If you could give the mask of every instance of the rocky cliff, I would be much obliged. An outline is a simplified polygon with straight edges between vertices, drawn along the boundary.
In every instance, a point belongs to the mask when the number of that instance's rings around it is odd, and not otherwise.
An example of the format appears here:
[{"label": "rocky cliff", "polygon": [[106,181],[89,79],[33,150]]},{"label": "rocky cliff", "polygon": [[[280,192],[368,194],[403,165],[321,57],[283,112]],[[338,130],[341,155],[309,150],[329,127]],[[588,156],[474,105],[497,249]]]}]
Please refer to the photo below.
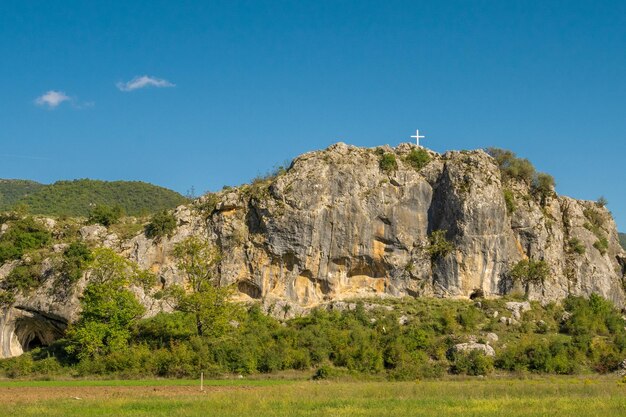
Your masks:
[{"label": "rocky cliff", "polygon": [[[562,299],[569,294],[582,295],[597,293],[624,307],[624,280],[626,260],[611,214],[601,205],[545,192],[539,197],[531,184],[511,178],[504,179],[496,160],[483,151],[453,151],[442,154],[420,150],[425,159],[415,164],[415,145],[366,149],[338,143],[325,150],[308,153],[296,158],[288,169],[254,183],[207,195],[174,211],[178,224],[173,237],[153,240],[142,234],[124,240],[102,226],[86,226],[81,229],[81,240],[110,247],[145,268],[157,273],[164,287],[181,280],[172,257],[173,246],[189,235],[202,235],[221,248],[220,283],[237,286],[239,300],[261,300],[265,305],[285,305],[294,315],[309,307],[341,299],[370,296],[453,297],[497,296],[513,292],[525,293],[528,298],[543,301]],[[60,293],[45,285],[32,294],[18,297],[13,305],[5,307],[0,323],[0,356],[18,355],[34,338],[41,344],[62,334],[64,325],[77,316],[79,290]],[[523,260],[540,263],[547,268],[546,274],[526,280],[512,276],[511,270]],[[137,288],[137,293],[152,314],[166,307]],[[12,265],[5,264],[0,271],[0,280],[8,273]]]}]

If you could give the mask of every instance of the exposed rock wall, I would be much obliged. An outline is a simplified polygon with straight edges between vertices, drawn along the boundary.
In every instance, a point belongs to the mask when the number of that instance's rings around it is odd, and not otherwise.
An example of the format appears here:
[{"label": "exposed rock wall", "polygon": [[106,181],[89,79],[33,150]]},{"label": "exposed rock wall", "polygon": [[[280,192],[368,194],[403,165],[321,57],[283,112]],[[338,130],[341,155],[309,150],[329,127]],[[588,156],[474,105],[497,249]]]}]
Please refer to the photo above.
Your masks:
[{"label": "exposed rock wall", "polygon": [[[308,153],[296,158],[289,169],[278,176],[202,197],[191,206],[180,206],[175,212],[179,224],[173,237],[153,241],[140,234],[126,241],[98,226],[88,226],[81,230],[82,239],[110,247],[158,275],[163,286],[181,282],[172,254],[174,245],[190,235],[205,236],[221,248],[220,284],[237,286],[240,299],[262,300],[265,304],[290,305],[294,312],[329,301],[364,296],[429,296],[468,297],[477,292],[491,297],[514,291],[525,291],[529,298],[544,301],[562,299],[569,294],[586,295],[596,292],[623,307],[626,261],[610,212],[594,203],[554,195],[541,204],[527,184],[510,181],[504,184],[496,162],[483,151],[448,152],[442,155],[430,152],[432,161],[418,171],[404,160],[414,145],[365,149],[339,143],[321,151]],[[78,313],[78,296],[83,279],[78,288],[61,291],[45,288],[21,299],[0,318],[0,356],[18,355],[35,337],[40,342],[62,331],[63,324],[74,320]],[[511,267],[522,259],[545,260],[550,270],[546,281],[523,286],[509,279]],[[429,253],[429,235],[443,229],[454,250],[440,257]],[[136,293],[152,314],[169,307],[137,289]],[[379,164],[382,153],[394,154],[398,168],[386,173]],[[596,247],[600,237],[605,237],[607,245],[603,252]],[[0,281],[11,266],[0,268]],[[514,205],[505,202],[505,188]],[[589,227],[591,213],[598,226]]]},{"label": "exposed rock wall", "polygon": [[[530,299],[557,300],[572,294],[588,295],[594,291],[623,307],[624,303],[622,253],[611,214],[594,203],[554,196],[541,205],[525,184],[507,184],[512,188],[516,209],[510,214],[504,199],[504,189],[499,169],[492,158],[482,151],[454,152],[433,156],[432,162],[418,172],[402,160],[414,146],[405,144],[393,149],[384,147],[379,149],[396,155],[399,169],[387,174],[379,168],[380,155],[377,151],[337,144],[324,151],[306,154],[296,159],[288,172],[265,184],[221,192],[207,223],[213,238],[225,255],[221,265],[223,284],[237,283],[240,290],[253,298],[285,299],[300,305],[314,305],[325,301],[364,295],[418,296],[427,295],[468,297],[478,289],[486,295],[501,295],[516,288],[507,276],[513,264],[523,259],[545,260],[550,268],[549,278],[543,283],[530,285],[527,291]],[[584,226],[589,222],[584,213],[586,209],[598,211],[604,220],[603,229],[608,241],[608,250],[603,254],[593,246],[598,237]],[[429,233],[445,229],[447,237],[454,245],[454,250],[444,257],[431,259],[427,250]],[[585,253],[572,253],[568,243],[577,238]]]}]

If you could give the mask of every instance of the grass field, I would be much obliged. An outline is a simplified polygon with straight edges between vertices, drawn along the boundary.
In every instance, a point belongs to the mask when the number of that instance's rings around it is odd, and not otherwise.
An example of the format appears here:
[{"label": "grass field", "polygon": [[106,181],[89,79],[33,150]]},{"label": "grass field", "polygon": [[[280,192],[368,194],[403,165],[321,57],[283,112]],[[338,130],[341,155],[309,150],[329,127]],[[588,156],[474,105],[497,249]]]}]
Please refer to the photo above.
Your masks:
[{"label": "grass field", "polygon": [[571,378],[506,379],[475,379],[395,383],[391,382],[336,382],[249,380],[207,381],[204,392],[200,392],[197,381],[84,381],[0,382],[0,415],[7,416],[221,416],[404,416],[578,416],[626,416],[626,384],[618,383],[616,378]]}]

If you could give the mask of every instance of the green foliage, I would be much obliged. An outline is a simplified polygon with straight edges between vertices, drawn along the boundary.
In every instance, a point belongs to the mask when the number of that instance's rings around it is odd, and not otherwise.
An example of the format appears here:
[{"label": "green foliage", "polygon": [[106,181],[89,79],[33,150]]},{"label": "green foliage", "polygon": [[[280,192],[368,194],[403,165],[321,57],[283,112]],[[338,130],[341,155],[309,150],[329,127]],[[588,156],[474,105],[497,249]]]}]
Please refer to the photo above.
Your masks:
[{"label": "green foliage", "polygon": [[585,253],[586,250],[584,244],[577,238],[572,238],[568,240],[567,245],[568,245],[567,252],[570,253],[575,253],[580,255]]},{"label": "green foliage", "polygon": [[12,291],[8,291],[3,289],[4,290],[0,290],[0,308],[3,308],[12,305],[15,301],[15,295]]},{"label": "green foliage", "polygon": [[618,234],[620,243],[623,249],[624,248],[626,251],[626,234],[624,233],[620,233]]},{"label": "green foliage", "polygon": [[605,208],[608,203],[608,200],[603,196],[601,196],[597,199],[596,203],[596,207],[597,206],[601,208]]},{"label": "green foliage", "polygon": [[153,215],[150,221],[145,228],[145,233],[148,238],[161,238],[169,235],[170,237],[177,225],[177,221],[174,215],[170,212],[164,210],[160,212]]},{"label": "green foliage", "polygon": [[550,175],[545,173],[538,173],[534,178],[532,184],[532,190],[540,199],[541,204],[544,205],[549,197],[551,197],[554,193],[555,182],[554,178]]},{"label": "green foliage", "polygon": [[388,174],[393,172],[398,169],[398,165],[394,154],[390,153],[384,153],[380,158],[379,162],[379,166],[381,170]]},{"label": "green foliage", "polygon": [[564,374],[573,374],[579,370],[584,357],[574,346],[567,342],[563,337],[557,336],[538,338],[527,335],[514,343],[510,343],[505,349],[498,354],[495,363],[496,368],[512,371],[525,371],[549,373]]},{"label": "green foliage", "polygon": [[608,239],[605,237],[601,237],[593,244],[594,248],[595,248],[603,255],[605,255],[608,250],[609,245],[608,243]]},{"label": "green foliage", "polygon": [[454,250],[454,246],[451,242],[447,240],[446,236],[447,230],[434,230],[429,236],[429,244],[427,248],[427,251],[432,259],[435,260],[444,257]]},{"label": "green foliage", "polygon": [[11,222],[9,228],[0,238],[0,264],[12,259],[19,259],[25,253],[30,250],[42,248],[51,240],[51,234],[43,225],[37,222],[31,217],[28,217]]},{"label": "green foliage", "polygon": [[109,249],[97,249],[94,254],[90,282],[86,287],[81,298],[81,312],[80,319],[67,330],[67,343],[66,351],[80,360],[96,358],[105,355],[126,350],[131,334],[131,328],[144,312],[144,308],[136,299],[134,295],[127,287],[138,279],[138,269],[129,261],[117,255]]},{"label": "green foliage", "polygon": [[593,293],[588,299],[581,297],[568,297],[563,304],[570,317],[558,320],[561,324],[560,334],[545,333],[540,336],[529,333],[524,334],[514,343],[509,343],[506,348],[499,353],[496,362],[496,367],[507,370],[568,374],[580,372],[586,367],[596,372],[603,373],[614,372],[618,367],[620,360],[626,352],[626,336],[625,323],[621,315],[609,301]]},{"label": "green foliage", "polygon": [[227,300],[232,293],[232,288],[219,286],[219,282],[215,277],[215,272],[221,257],[219,250],[208,242],[196,237],[190,237],[175,246],[174,251],[178,268],[187,277],[188,288],[176,287],[171,288],[171,294],[176,301],[178,310],[183,312],[190,313],[194,316],[198,336],[208,335],[215,336],[224,334],[228,329],[228,324],[236,310],[236,306]]},{"label": "green foliage", "polygon": [[131,239],[136,236],[141,232],[145,232],[145,227],[141,219],[137,219],[132,217],[122,217],[118,223],[116,223],[109,227],[109,230],[114,233],[119,237],[124,240]]},{"label": "green foliage", "polygon": [[205,218],[209,218],[215,210],[219,201],[219,199],[217,195],[213,193],[207,193],[200,199],[195,201],[195,205],[197,209],[203,214]]},{"label": "green foliage", "polygon": [[135,181],[116,181],[112,182],[84,179],[69,181],[60,181],[53,184],[39,187],[36,191],[17,200],[14,204],[23,204],[34,214],[52,215],[59,216],[63,215],[72,216],[89,216],[92,205],[120,206],[127,215],[134,216],[153,213],[173,208],[188,201],[185,197],[173,191],[147,183]]},{"label": "green foliage", "polygon": [[416,170],[419,171],[430,162],[431,158],[429,154],[426,150],[421,148],[417,149],[412,149],[405,158],[405,161]]},{"label": "green foliage", "polygon": [[39,269],[39,265],[36,264],[32,265],[19,265],[14,267],[4,280],[3,286],[6,291],[27,293],[36,288],[41,284],[41,275]]},{"label": "green foliage", "polygon": [[[533,302],[531,310],[524,313],[518,324],[508,326],[500,323],[493,313],[510,314],[505,307],[506,299],[484,299],[479,303],[457,300],[419,299],[371,300],[394,308],[390,310],[373,304],[357,303],[342,311],[315,309],[308,315],[281,322],[263,313],[259,305],[249,306],[248,310],[230,317],[227,329],[219,332],[207,331],[198,336],[194,312],[161,313],[149,319],[136,319],[139,310],[132,299],[98,286],[90,288],[85,313],[70,332],[69,347],[78,345],[83,353],[76,363],[62,361],[66,370],[79,375],[115,375],[121,377],[143,377],[147,376],[196,378],[200,371],[207,375],[268,373],[289,370],[307,370],[318,379],[330,379],[353,375],[384,377],[393,380],[414,380],[424,378],[439,378],[448,372],[467,375],[487,375],[495,369],[502,371],[565,374],[583,372],[614,372],[626,353],[626,333],[621,315],[610,302],[598,296],[569,298],[560,306],[554,303],[543,306]],[[454,352],[453,345],[478,337],[479,344],[487,331],[498,333],[500,340],[491,343],[497,354],[495,361],[479,352]],[[111,270],[126,271],[122,282],[136,281],[126,262],[113,259],[100,260],[97,254],[93,263],[107,265],[98,277],[111,277]],[[51,351],[42,351],[42,355],[28,357],[23,363],[7,365],[12,375],[27,376]],[[0,361],[0,372],[7,368],[6,361]],[[401,324],[399,320],[401,316],[409,317]],[[58,366],[50,362],[51,370]]]},{"label": "green foliage", "polygon": [[20,180],[0,179],[0,211],[5,211],[13,209],[16,204],[22,199],[27,196],[35,193],[43,187],[45,187],[45,185],[29,180]]},{"label": "green foliage", "polygon": [[82,242],[76,241],[77,242],[72,242],[64,252],[61,266],[61,270],[65,279],[70,283],[74,283],[81,278],[85,268],[93,259],[93,256],[90,249]]},{"label": "green foliage", "polygon": [[548,278],[550,271],[548,264],[542,260],[537,261],[533,260],[520,260],[509,272],[509,277],[515,282],[520,282],[525,285],[530,284],[541,284]]},{"label": "green foliage", "polygon": [[482,376],[490,374],[493,370],[494,366],[493,359],[487,356],[483,353],[477,350],[473,350],[469,352],[453,352],[451,362],[452,363],[451,372],[455,374],[461,374],[475,376],[482,375]]},{"label": "green foliage", "polygon": [[189,340],[192,336],[196,334],[196,329],[194,325],[194,321],[190,314],[176,311],[172,313],[159,313],[153,317],[139,321],[135,327],[134,334],[137,341],[144,343],[153,348],[164,348],[183,341]]},{"label": "green foliage", "polygon": [[504,198],[507,211],[510,214],[514,213],[517,207],[516,206],[514,194],[512,190],[508,188],[504,188],[503,191]]},{"label": "green foliage", "polygon": [[536,174],[535,168],[529,160],[524,158],[518,158],[514,152],[493,147],[486,149],[487,153],[495,159],[505,180],[509,180],[512,179],[524,181],[529,185],[531,185]]},{"label": "green foliage", "polygon": [[554,178],[549,174],[537,172],[532,164],[529,160],[523,158],[519,158],[512,151],[495,148],[486,148],[487,153],[495,159],[503,177],[504,181],[509,181],[514,180],[523,182],[530,186],[532,191],[539,199],[541,204],[545,205],[547,199],[553,195],[555,183]]},{"label": "green foliage", "polygon": [[96,205],[91,211],[88,217],[88,223],[93,224],[100,224],[107,227],[117,223],[120,219],[124,213],[121,206],[115,206],[111,207],[106,205]]},{"label": "green foliage", "polygon": [[584,225],[584,227],[592,232],[596,236],[597,240],[593,245],[602,255],[606,254],[609,245],[606,233],[604,230],[605,216],[602,212],[595,208],[590,207],[583,210],[584,215],[588,221]]}]

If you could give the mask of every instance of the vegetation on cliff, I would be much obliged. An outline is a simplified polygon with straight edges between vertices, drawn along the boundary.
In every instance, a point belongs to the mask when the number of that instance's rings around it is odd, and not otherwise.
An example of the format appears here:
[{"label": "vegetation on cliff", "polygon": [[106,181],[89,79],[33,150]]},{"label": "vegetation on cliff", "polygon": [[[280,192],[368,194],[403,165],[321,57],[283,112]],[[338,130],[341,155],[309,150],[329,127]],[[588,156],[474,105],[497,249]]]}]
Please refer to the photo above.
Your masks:
[{"label": "vegetation on cliff", "polygon": [[125,214],[134,216],[153,213],[166,209],[171,209],[188,201],[185,197],[169,189],[138,181],[116,181],[112,182],[86,179],[80,179],[71,181],[59,181],[49,185],[44,185],[28,181],[14,180],[0,180],[0,211],[13,209],[19,207],[33,214],[60,216],[88,216],[96,205],[114,207],[119,206]]},{"label": "vegetation on cliff", "polygon": [[619,233],[619,240],[621,245],[625,250],[626,248],[626,233]]},{"label": "vegetation on cliff", "polygon": [[[23,356],[0,362],[0,373],[8,376],[72,374],[91,375],[191,377],[198,374],[261,373],[297,369],[320,379],[344,374],[373,375],[400,380],[455,374],[482,375],[494,372],[545,373],[614,372],[626,356],[625,321],[610,302],[591,292],[591,288],[610,298],[617,278],[624,282],[612,259],[598,254],[615,252],[611,215],[600,204],[564,199],[572,210],[562,210],[552,197],[554,183],[549,176],[537,173],[530,163],[504,151],[493,152],[499,167],[484,152],[453,152],[444,157],[408,146],[377,152],[341,145],[297,161],[293,167],[248,185],[203,197],[196,206],[175,211],[159,210],[140,219],[122,216],[126,210],[119,201],[89,205],[85,217],[49,219],[25,216],[22,210],[0,218],[0,261],[16,261],[4,268],[0,288],[0,305],[17,314],[26,311],[40,315],[27,332],[14,316],[6,334],[22,336]],[[337,239],[337,252],[323,253],[333,267],[360,288],[334,287],[322,272],[307,270],[310,230],[322,230],[326,223],[305,223],[311,218],[328,219],[341,226],[320,235],[342,236],[344,225],[377,225],[375,250],[357,259],[341,249],[369,240],[370,228],[358,229],[360,238]],[[458,291],[476,272],[471,265],[493,265],[493,279],[463,294]],[[254,281],[269,259],[281,267],[274,281],[286,291],[269,293],[265,282]],[[510,227],[518,217],[531,219],[551,237],[564,235],[556,244],[530,228],[518,236]],[[594,274],[575,270],[565,279],[554,266],[561,257],[594,267]],[[316,186],[336,198],[357,187],[349,206],[321,203]],[[413,296],[405,298],[336,301],[374,293]],[[457,263],[467,275],[455,282],[434,279],[433,264],[442,277],[453,277]],[[249,303],[227,302],[234,289],[218,285],[232,281]],[[418,298],[423,294],[447,294],[452,296],[465,295],[467,300]],[[36,334],[52,322],[59,332],[49,339]],[[476,252],[488,257],[477,263],[472,257]],[[65,302],[72,303],[67,309],[52,310]],[[322,239],[317,248],[334,248]],[[396,207],[412,208],[405,212],[386,209]],[[415,248],[410,257],[403,257],[408,248]],[[578,234],[571,233],[572,224],[578,224]],[[519,250],[525,250],[527,257],[520,261]],[[144,271],[128,259],[141,263]],[[385,288],[374,287],[385,280]],[[63,335],[64,319],[69,326]],[[396,257],[403,262],[386,262]],[[53,295],[56,303],[46,304]]]}]

